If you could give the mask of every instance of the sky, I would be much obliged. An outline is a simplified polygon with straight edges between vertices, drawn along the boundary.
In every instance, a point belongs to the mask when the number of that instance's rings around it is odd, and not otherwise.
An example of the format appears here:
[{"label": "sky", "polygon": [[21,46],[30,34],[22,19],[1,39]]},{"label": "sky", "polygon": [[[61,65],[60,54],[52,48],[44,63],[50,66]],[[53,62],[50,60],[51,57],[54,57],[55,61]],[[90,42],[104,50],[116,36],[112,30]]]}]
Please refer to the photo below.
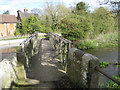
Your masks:
[{"label": "sky", "polygon": [[17,10],[19,10],[23,11],[25,7],[26,8],[27,8],[29,12],[34,8],[38,8],[39,9],[44,10],[46,6],[46,2],[52,2],[52,3],[57,5],[58,4],[63,4],[67,7],[69,7],[73,6],[74,7],[77,3],[82,1],[87,3],[90,7],[89,8],[90,12],[91,11],[95,10],[93,9],[96,8],[100,7],[99,2],[100,1],[102,2],[104,0],[4,0],[0,0],[0,14],[1,14],[7,10],[11,11],[10,12],[10,14],[18,16],[17,15]]}]

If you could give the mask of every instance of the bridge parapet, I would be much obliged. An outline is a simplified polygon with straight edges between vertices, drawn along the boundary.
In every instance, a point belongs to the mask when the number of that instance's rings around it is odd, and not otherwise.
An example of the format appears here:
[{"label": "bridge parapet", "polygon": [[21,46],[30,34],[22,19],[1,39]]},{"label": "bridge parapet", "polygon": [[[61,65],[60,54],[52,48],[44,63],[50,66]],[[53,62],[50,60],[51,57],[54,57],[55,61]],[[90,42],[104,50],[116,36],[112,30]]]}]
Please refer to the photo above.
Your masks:
[{"label": "bridge parapet", "polygon": [[38,45],[38,32],[35,33],[28,38],[24,41],[21,43],[20,44],[19,49],[17,54],[17,58],[18,62],[22,62],[20,63],[24,64],[24,66],[26,70],[27,71],[29,67],[29,65],[33,56],[34,55],[36,55],[34,54],[38,52],[38,47],[37,49]]},{"label": "bridge parapet", "polygon": [[72,46],[72,42],[56,34],[52,32],[47,33],[49,34],[49,40],[53,48],[54,48],[59,59],[61,60],[63,68],[66,70],[67,70],[67,66],[68,54],[69,50]]},{"label": "bridge parapet", "polygon": [[77,85],[76,86],[83,88],[98,88],[98,80],[99,76],[98,78],[98,73],[95,69],[95,67],[99,65],[99,63],[98,58],[88,53],[86,53],[80,50],[75,48],[71,48],[69,51],[68,58],[69,56],[68,61],[68,75],[71,81],[75,81],[73,82]]},{"label": "bridge parapet", "polygon": [[36,48],[38,45],[37,46],[38,42],[38,33],[36,33],[34,34],[25,40],[25,41],[20,44],[17,55],[16,56],[16,52],[14,55],[11,54],[7,57],[1,62],[0,63],[0,90],[3,88],[12,88],[12,86],[14,83],[18,83],[19,80],[24,80],[22,81],[26,80],[26,74],[25,69],[29,67],[29,64],[31,59],[34,54],[35,56],[35,52],[36,54],[38,49]]},{"label": "bridge parapet", "polygon": [[72,42],[54,33],[50,32],[49,33],[49,40],[53,48],[55,49],[56,53],[57,54],[59,59],[61,60],[62,64],[62,65],[66,71],[66,72],[69,77],[71,81],[79,87],[84,88],[98,88],[98,73],[95,69],[96,65],[97,67],[99,63],[98,58],[88,53],[86,53],[76,48],[73,48]]}]

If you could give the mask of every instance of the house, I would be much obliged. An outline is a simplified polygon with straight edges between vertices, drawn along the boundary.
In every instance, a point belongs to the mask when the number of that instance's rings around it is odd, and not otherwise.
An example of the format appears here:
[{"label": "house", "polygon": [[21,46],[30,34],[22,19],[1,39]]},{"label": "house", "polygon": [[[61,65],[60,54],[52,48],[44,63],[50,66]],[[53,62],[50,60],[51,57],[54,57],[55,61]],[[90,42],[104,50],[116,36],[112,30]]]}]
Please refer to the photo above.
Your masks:
[{"label": "house", "polygon": [[32,14],[37,17],[38,17],[40,16],[36,13],[28,13],[28,9],[25,8],[24,11],[25,12],[23,12],[19,10],[17,12],[18,16],[17,17],[19,23],[21,23],[23,19],[30,17]]},{"label": "house", "polygon": [[0,37],[3,36],[10,36],[8,35],[13,36],[14,36],[14,33],[16,29],[17,20],[15,16],[15,15],[1,14],[0,17]]}]

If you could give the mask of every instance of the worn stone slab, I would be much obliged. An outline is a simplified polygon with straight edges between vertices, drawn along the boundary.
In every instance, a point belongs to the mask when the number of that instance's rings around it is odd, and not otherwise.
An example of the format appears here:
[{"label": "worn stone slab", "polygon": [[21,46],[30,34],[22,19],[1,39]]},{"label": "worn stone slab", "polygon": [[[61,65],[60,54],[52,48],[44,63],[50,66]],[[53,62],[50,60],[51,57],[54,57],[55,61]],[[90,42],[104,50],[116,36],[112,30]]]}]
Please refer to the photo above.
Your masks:
[{"label": "worn stone slab", "polygon": [[55,57],[57,57],[55,53],[55,52],[51,46],[50,42],[47,40],[42,39],[40,42],[41,42],[40,45],[38,54],[34,57],[31,63],[31,66],[28,73],[28,78],[35,79],[40,81],[40,85],[39,83],[38,87],[43,88],[54,88],[56,87],[55,83],[52,82],[55,82],[61,79],[61,77],[65,76],[65,74],[66,76],[65,71],[63,71],[59,62],[60,60]]}]

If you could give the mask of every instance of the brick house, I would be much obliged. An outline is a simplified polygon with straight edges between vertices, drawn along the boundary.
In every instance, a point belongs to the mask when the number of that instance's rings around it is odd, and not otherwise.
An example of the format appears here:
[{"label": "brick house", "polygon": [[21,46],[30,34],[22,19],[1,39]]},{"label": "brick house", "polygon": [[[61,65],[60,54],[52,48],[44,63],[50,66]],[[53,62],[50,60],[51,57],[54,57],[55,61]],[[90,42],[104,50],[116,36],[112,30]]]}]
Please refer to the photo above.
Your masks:
[{"label": "brick house", "polygon": [[14,33],[16,29],[17,20],[15,16],[15,15],[1,14],[0,17],[0,37],[3,36],[14,36]]}]

